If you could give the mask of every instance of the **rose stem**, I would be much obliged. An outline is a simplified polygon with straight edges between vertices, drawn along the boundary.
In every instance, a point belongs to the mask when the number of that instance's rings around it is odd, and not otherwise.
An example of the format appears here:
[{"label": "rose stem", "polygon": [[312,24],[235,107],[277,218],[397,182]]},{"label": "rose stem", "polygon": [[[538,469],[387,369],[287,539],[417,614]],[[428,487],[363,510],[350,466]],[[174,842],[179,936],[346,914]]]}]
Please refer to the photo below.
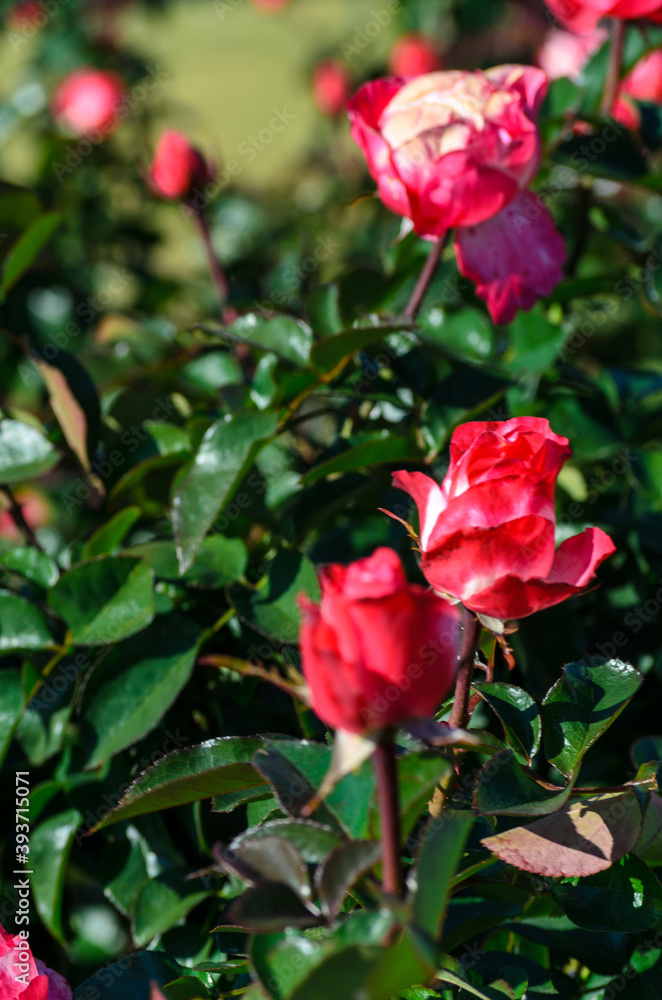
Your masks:
[{"label": "rose stem", "polygon": [[459,660],[459,666],[453,706],[449,722],[451,728],[465,728],[468,723],[470,693],[473,674],[475,657],[480,636],[481,627],[480,622],[474,614],[465,607],[463,611],[462,638]]},{"label": "rose stem", "polygon": [[195,210],[193,213],[206,253],[212,278],[218,294],[222,312],[230,294],[230,284],[227,276],[214,248],[208,223],[202,211]]},{"label": "rose stem", "polygon": [[397,897],[402,897],[402,885],[400,847],[400,821],[397,764],[393,739],[390,734],[385,734],[377,745],[373,757],[381,819],[383,872],[383,888],[385,893]]},{"label": "rose stem", "polygon": [[436,240],[431,249],[428,257],[409,302],[404,311],[403,316],[408,319],[415,319],[419,311],[439,263],[448,233],[446,232]]},{"label": "rose stem", "polygon": [[18,529],[24,536],[29,545],[44,553],[44,549],[39,542],[33,530],[26,520],[22,509],[16,499],[11,489],[8,485],[4,484],[0,486],[0,491],[6,496],[9,506],[9,513]]},{"label": "rose stem", "polygon": [[624,21],[615,18],[605,87],[601,104],[601,114],[606,117],[612,114],[617,95],[620,78],[626,30]]}]

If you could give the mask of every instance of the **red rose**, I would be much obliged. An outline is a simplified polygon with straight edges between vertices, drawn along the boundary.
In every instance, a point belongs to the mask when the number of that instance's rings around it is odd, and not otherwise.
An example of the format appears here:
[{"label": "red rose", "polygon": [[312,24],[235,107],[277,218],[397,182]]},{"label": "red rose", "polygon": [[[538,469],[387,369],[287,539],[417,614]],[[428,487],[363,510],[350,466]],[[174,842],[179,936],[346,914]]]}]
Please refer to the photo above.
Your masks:
[{"label": "red rose", "polygon": [[52,99],[51,106],[53,117],[63,131],[74,136],[86,136],[93,137],[98,132],[110,134],[118,123],[120,110],[125,93],[125,86],[123,80],[116,73],[88,68],[83,68],[70,74],[61,81]]},{"label": "red rose", "polygon": [[67,1000],[71,1000],[72,992],[66,980],[56,972],[47,968],[39,959],[35,962],[28,944],[22,936],[9,934],[0,926],[0,1000]]},{"label": "red rose", "polygon": [[653,20],[660,20],[662,9],[661,0],[546,0],[547,5],[558,20],[575,32],[582,34],[590,34],[595,28],[600,19],[607,16],[622,19],[633,19],[653,16]]},{"label": "red rose", "polygon": [[167,199],[180,199],[185,200],[192,195],[196,187],[205,185],[212,176],[212,171],[201,153],[191,145],[184,134],[175,130],[166,130],[159,139],[149,174],[149,183],[156,194]]},{"label": "red rose", "polygon": [[607,32],[600,28],[587,36],[582,36],[561,30],[553,30],[549,32],[545,41],[537,53],[537,63],[551,81],[567,77],[574,80],[579,80],[586,64],[592,55],[600,48],[607,38]]},{"label": "red rose", "polygon": [[350,79],[348,71],[344,65],[335,59],[327,59],[318,64],[313,75],[313,98],[318,109],[324,114],[330,117],[336,117],[344,110],[350,91]]},{"label": "red rose", "polygon": [[[411,220],[418,235],[434,239],[456,226],[456,249],[460,271],[477,282],[479,295],[487,301],[492,317],[498,324],[512,321],[518,308],[529,308],[540,297],[549,294],[561,279],[566,249],[543,202],[526,190],[538,170],[541,144],[535,118],[547,88],[547,79],[541,69],[510,65],[473,73],[457,71],[431,73],[406,81],[394,78],[367,83],[347,104],[354,138],[361,148],[385,206]],[[507,252],[493,252],[503,242]]]},{"label": "red rose", "polygon": [[636,130],[641,126],[641,117],[640,112],[635,102],[638,101],[662,104],[662,49],[655,49],[638,61],[631,71],[622,82],[613,111],[614,117],[627,127]]},{"label": "red rose", "polygon": [[418,508],[423,572],[436,591],[454,597],[475,612],[503,620],[518,619],[558,603],[582,591],[593,578],[598,565],[616,550],[610,538],[599,528],[590,528],[566,541],[555,551],[554,489],[558,473],[571,452],[568,440],[553,433],[546,419],[525,417],[502,422],[468,423],[456,429],[451,442],[451,466],[441,485],[422,473],[398,472],[393,483],[414,498]]},{"label": "red rose", "polygon": [[414,33],[400,37],[394,44],[389,55],[389,70],[393,76],[405,78],[434,72],[441,69],[441,59],[437,50],[433,43],[424,36]]},{"label": "red rose", "polygon": [[383,547],[369,557],[347,566],[331,565],[321,573],[322,598],[320,607],[302,595],[299,600],[304,616],[301,634],[303,670],[311,692],[313,709],[329,727],[360,733],[395,725],[407,719],[431,715],[451,687],[456,671],[459,622],[457,609],[422,586],[408,583],[398,555]]}]

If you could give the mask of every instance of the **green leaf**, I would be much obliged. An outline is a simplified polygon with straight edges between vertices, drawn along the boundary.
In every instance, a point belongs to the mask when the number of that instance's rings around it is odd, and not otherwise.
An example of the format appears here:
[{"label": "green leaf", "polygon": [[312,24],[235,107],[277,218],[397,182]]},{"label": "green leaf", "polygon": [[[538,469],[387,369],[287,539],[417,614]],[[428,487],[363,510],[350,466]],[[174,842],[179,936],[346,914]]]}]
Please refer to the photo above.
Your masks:
[{"label": "green leaf", "polygon": [[170,869],[146,881],[139,892],[135,905],[132,924],[134,941],[140,947],[149,943],[152,939],[168,930],[186,917],[188,913],[211,894],[211,889],[200,888],[200,881],[186,879],[189,870]]},{"label": "green leaf", "polygon": [[420,452],[416,445],[409,437],[389,435],[372,441],[368,441],[346,450],[310,470],[300,480],[305,486],[331,475],[398,462],[414,462],[420,459]]},{"label": "green leaf", "polygon": [[328,855],[324,862],[318,869],[316,876],[316,886],[326,916],[330,919],[334,919],[340,910],[344,896],[348,890],[359,878],[378,863],[381,857],[381,843],[374,841],[353,841],[338,846]]},{"label": "green leaf", "polygon": [[380,342],[386,336],[393,333],[399,333],[407,327],[406,323],[354,327],[324,338],[313,345],[310,356],[311,364],[319,371],[324,373],[333,370],[343,359],[348,358],[367,347]]},{"label": "green leaf", "polygon": [[157,541],[131,547],[125,554],[143,558],[152,568],[157,579],[180,580],[191,586],[206,589],[219,589],[239,579],[244,575],[248,562],[248,556],[244,542],[240,539],[215,535],[205,539],[200,546],[192,566],[182,575],[180,571],[174,544],[168,541]]},{"label": "green leaf", "polygon": [[562,809],[538,820],[525,827],[516,827],[494,836],[483,839],[481,843],[501,860],[522,870],[550,877],[576,877],[587,876],[604,871],[633,849],[639,838],[642,828],[642,811],[638,797],[632,789],[624,787],[622,791],[606,793],[573,800]]},{"label": "green leaf", "polygon": [[274,353],[295,365],[305,367],[308,363],[312,341],[312,331],[304,322],[293,317],[282,315],[268,320],[255,312],[240,316],[229,328],[227,333],[234,339],[238,339]]},{"label": "green leaf", "polygon": [[30,863],[33,873],[30,879],[32,893],[37,911],[48,930],[60,943],[64,944],[64,940],[61,917],[64,880],[69,855],[77,829],[81,825],[83,817],[76,809],[52,817],[41,824],[32,832],[30,842]]},{"label": "green leaf", "polygon": [[160,988],[180,977],[188,971],[160,952],[139,952],[125,956],[116,962],[105,965],[80,985],[74,992],[74,1000],[126,1000],[128,996],[133,1000],[151,1000],[151,983],[155,982]]},{"label": "green leaf", "polygon": [[343,323],[340,311],[340,300],[339,289],[336,284],[327,284],[316,287],[307,298],[305,305],[306,317],[315,335],[319,338],[332,336],[343,329]]},{"label": "green leaf", "polygon": [[232,840],[231,849],[236,849],[246,841],[276,836],[290,840],[295,845],[306,864],[317,864],[323,861],[331,851],[342,843],[342,837],[337,830],[316,822],[290,819],[276,819],[245,831]]},{"label": "green leaf", "polygon": [[646,864],[634,855],[629,855],[607,869],[589,877],[550,885],[550,892],[557,903],[574,923],[588,930],[606,932],[616,931],[631,933],[644,931],[655,925],[662,917],[662,884]]},{"label": "green leaf", "polygon": [[18,670],[6,669],[0,673],[0,767],[3,762],[13,738],[15,728],[21,716],[24,705],[24,699],[21,679]]},{"label": "green leaf", "polygon": [[263,880],[288,886],[306,904],[311,901],[312,895],[308,869],[298,849],[290,839],[272,834],[259,838],[246,838],[234,843],[230,850],[231,866],[238,860],[243,866],[247,866],[249,872],[254,873],[250,880],[258,883]]},{"label": "green leaf", "polygon": [[305,594],[312,600],[320,600],[320,592],[316,572],[309,560],[293,549],[281,549],[272,561],[265,585],[257,592],[239,586],[231,587],[230,597],[239,615],[258,631],[272,638],[281,645],[297,644],[301,623],[301,615],[297,603],[297,596],[301,593]]},{"label": "green leaf", "polygon": [[539,749],[541,737],[541,721],[536,703],[527,692],[517,686],[504,683],[484,683],[475,685],[475,690],[490,706],[502,723],[507,743],[522,761],[529,764]]},{"label": "green leaf", "polygon": [[[428,802],[435,788],[451,771],[452,765],[448,759],[435,752],[409,753],[398,760],[398,778],[402,834],[407,837],[425,811]],[[374,836],[381,828],[377,809],[374,819]]]},{"label": "green leaf", "polygon": [[0,301],[4,300],[7,293],[14,285],[33,264],[41,251],[51,238],[62,223],[62,217],[56,213],[51,213],[41,217],[31,224],[27,230],[22,234],[8,253],[4,261],[0,283]]},{"label": "green leaf", "polygon": [[307,928],[320,924],[320,917],[308,908],[289,886],[279,883],[263,883],[251,889],[233,901],[223,919],[224,925],[240,927],[259,933],[271,933],[291,927]]},{"label": "green leaf", "polygon": [[474,361],[485,361],[493,353],[495,333],[494,328],[487,317],[481,312],[475,309],[465,308],[458,312],[449,312],[436,305],[430,308],[422,310],[418,321],[420,329],[419,336],[425,341],[461,358]]},{"label": "green leaf", "polygon": [[94,768],[140,739],[154,728],[177,697],[191,676],[201,636],[201,627],[181,614],[159,619],[138,635],[115,646],[94,670],[84,689],[80,713],[81,722],[89,729],[91,748],[86,763],[88,769]]},{"label": "green leaf", "polygon": [[474,807],[483,814],[492,815],[506,815],[539,816],[554,812],[564,805],[571,793],[572,785],[562,788],[544,782],[531,772],[520,766],[513,751],[506,750],[495,755],[479,772],[474,793]]},{"label": "green leaf", "polygon": [[9,485],[38,477],[49,471],[59,461],[59,456],[48,440],[33,426],[13,420],[6,419],[0,421],[0,483]]},{"label": "green leaf", "polygon": [[639,689],[643,679],[635,668],[618,660],[611,660],[602,666],[589,667],[582,663],[573,663],[563,668],[563,674],[546,695],[542,707],[543,739],[547,758],[567,777],[577,773],[585,753],[617,718]]},{"label": "green leaf", "polygon": [[55,358],[48,362],[38,354],[33,355],[34,361],[46,385],[52,410],[61,428],[68,445],[77,457],[85,471],[89,473],[91,468],[90,462],[96,451],[101,425],[100,405],[95,385],[87,372],[74,356],[60,350]]},{"label": "green leaf", "polygon": [[109,521],[94,532],[84,547],[83,552],[83,559],[88,560],[100,556],[111,554],[120,547],[126,536],[131,530],[142,514],[141,508],[137,506],[129,506],[115,514]]},{"label": "green leaf", "polygon": [[453,878],[459,869],[466,842],[474,822],[473,814],[466,812],[448,812],[430,820],[422,833],[423,840],[416,871],[417,887],[413,903],[413,918],[415,925],[428,935],[434,942],[439,941]]},{"label": "green leaf", "polygon": [[74,644],[83,645],[104,645],[116,643],[146,628],[154,618],[153,579],[151,570],[142,560],[121,556],[105,556],[82,563],[63,575],[49,593],[49,603],[72,631]]},{"label": "green leaf", "polygon": [[223,737],[169,754],[148,769],[134,781],[117,806],[107,814],[95,829],[99,829],[128,818],[224,794],[238,789],[251,788],[261,785],[268,788],[264,780],[250,763],[257,750],[266,744],[262,737]]},{"label": "green leaf", "polygon": [[542,306],[538,305],[529,313],[520,312],[513,323],[509,325],[510,347],[504,359],[509,369],[518,374],[528,375],[549,370],[562,354],[565,342],[569,335],[568,330],[563,326],[555,326],[546,320]]},{"label": "green leaf", "polygon": [[8,593],[0,593],[0,655],[21,650],[36,650],[52,648],[53,641],[45,622],[39,610],[27,600]]},{"label": "green leaf", "polygon": [[278,416],[270,412],[246,412],[215,422],[205,434],[193,462],[177,486],[173,499],[172,520],[181,572],[185,572],[192,564],[200,544],[224,505],[228,502],[239,483],[268,439],[276,433]]},{"label": "green leaf", "polygon": [[11,572],[16,573],[40,587],[46,589],[54,584],[58,580],[59,572],[56,563],[44,553],[35,548],[28,546],[16,547],[0,554],[0,566]]}]

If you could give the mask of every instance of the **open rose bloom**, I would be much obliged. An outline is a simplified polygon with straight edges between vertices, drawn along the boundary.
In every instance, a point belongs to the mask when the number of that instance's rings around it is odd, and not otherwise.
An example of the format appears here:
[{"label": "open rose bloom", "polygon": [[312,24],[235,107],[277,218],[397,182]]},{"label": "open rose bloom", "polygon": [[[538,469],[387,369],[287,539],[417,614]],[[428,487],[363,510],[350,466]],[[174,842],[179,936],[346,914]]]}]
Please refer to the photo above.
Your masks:
[{"label": "open rose bloom", "polygon": [[545,0],[549,8],[560,23],[579,34],[589,34],[594,31],[599,21],[604,17],[609,17],[626,20],[647,18],[658,21],[662,20],[662,3],[658,0]]},{"label": "open rose bloom", "polygon": [[8,934],[0,925],[0,1000],[71,1000],[72,992],[66,980],[55,971],[47,968],[43,962],[34,960],[29,947],[20,936]]},{"label": "open rose bloom", "polygon": [[399,558],[394,551],[382,547],[370,557],[346,566],[330,565],[321,572],[322,604],[318,606],[303,595],[298,599],[304,616],[301,634],[302,666],[316,714],[330,727],[360,734],[432,714],[449,690],[456,674],[459,622],[457,609],[424,587],[408,583]]},{"label": "open rose bloom", "polygon": [[598,565],[616,550],[611,540],[600,528],[590,528],[555,547],[554,485],[561,468],[571,453],[568,440],[555,434],[545,418],[522,417],[503,422],[472,422],[457,428],[451,441],[451,465],[441,485],[422,473],[397,472],[393,483],[413,497],[419,511],[421,564],[425,576],[437,592],[459,600],[472,611],[501,620],[520,619],[580,593],[593,580]]},{"label": "open rose bloom", "polygon": [[527,188],[540,168],[541,142],[535,118],[547,89],[546,74],[534,67],[506,65],[482,72],[451,71],[431,73],[409,80],[390,78],[368,83],[347,103],[353,137],[362,150],[383,202],[391,210],[411,220],[418,235],[435,240],[454,228],[456,253],[461,272],[476,283],[478,295],[486,301],[495,323],[510,323],[519,308],[529,309],[540,297],[550,294],[561,279],[566,248],[544,203]]}]

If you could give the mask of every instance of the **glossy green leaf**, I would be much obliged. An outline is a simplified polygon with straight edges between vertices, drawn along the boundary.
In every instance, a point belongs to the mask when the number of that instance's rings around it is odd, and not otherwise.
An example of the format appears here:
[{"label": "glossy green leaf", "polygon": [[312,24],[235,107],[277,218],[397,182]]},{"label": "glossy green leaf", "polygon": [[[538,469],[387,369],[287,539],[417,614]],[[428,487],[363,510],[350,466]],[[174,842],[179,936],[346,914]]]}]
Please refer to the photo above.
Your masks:
[{"label": "glossy green leaf", "polygon": [[56,815],[45,821],[32,831],[30,841],[30,864],[33,873],[29,880],[37,912],[52,935],[63,944],[62,907],[65,876],[69,856],[77,829],[81,825],[83,817],[76,809]]},{"label": "glossy green leaf", "polygon": [[244,838],[232,847],[232,864],[238,861],[245,871],[254,873],[250,880],[256,882],[266,881],[287,885],[305,903],[309,903],[312,898],[310,880],[307,867],[297,848],[291,840],[271,834],[260,838]]},{"label": "glossy green leaf", "polygon": [[617,718],[637,692],[643,679],[635,668],[618,660],[611,660],[601,666],[589,667],[582,663],[570,664],[563,668],[563,674],[546,695],[542,707],[543,740],[547,759],[568,777],[577,771],[586,752]]},{"label": "glossy green leaf", "polygon": [[50,605],[64,620],[72,632],[74,643],[81,645],[105,645],[118,642],[146,628],[154,617],[154,605],[152,589],[153,579],[151,570],[142,560],[121,556],[107,556],[81,563],[63,575],[49,593]]},{"label": "glossy green leaf", "polygon": [[629,855],[607,869],[589,877],[551,884],[550,891],[556,902],[574,923],[588,930],[606,932],[616,931],[632,933],[645,931],[657,924],[662,917],[662,886],[654,873],[636,855]]},{"label": "glossy green leaf", "polygon": [[281,549],[270,564],[268,577],[264,586],[259,591],[251,591],[244,587],[236,586],[231,588],[230,595],[238,614],[258,631],[274,639],[280,646],[297,643],[301,624],[301,614],[297,604],[298,594],[305,594],[312,600],[319,600],[320,592],[315,569],[305,557],[294,550]]},{"label": "glossy green leaf", "polygon": [[306,299],[305,310],[307,320],[317,338],[329,337],[341,331],[343,326],[339,303],[340,299],[338,286],[334,284],[327,284],[316,287]]},{"label": "glossy green leaf", "polygon": [[340,909],[345,894],[359,878],[378,863],[381,858],[381,843],[374,841],[353,841],[340,845],[332,850],[318,870],[316,877],[316,886],[326,915],[331,919],[335,918]]},{"label": "glossy green leaf", "polygon": [[302,483],[308,485],[330,475],[399,462],[414,462],[420,459],[419,451],[413,441],[408,437],[388,435],[389,436],[360,444],[348,449],[316,466],[302,477]]},{"label": "glossy green leaf", "polygon": [[3,762],[13,738],[15,728],[22,713],[24,705],[24,700],[22,684],[19,672],[13,669],[3,669],[0,673],[0,767]]},{"label": "glossy green leaf", "polygon": [[129,818],[226,793],[234,790],[265,785],[265,781],[252,766],[251,761],[257,750],[264,746],[265,741],[260,737],[223,737],[170,753],[148,769],[134,781],[117,806],[106,815],[98,825],[98,829]]},{"label": "glossy green leaf", "polygon": [[433,941],[437,941],[440,936],[453,878],[456,874],[463,856],[465,845],[474,821],[473,814],[465,812],[447,812],[430,820],[422,832],[422,844],[416,871],[416,891],[413,903],[413,918],[415,925],[427,934]]},{"label": "glossy green leaf", "polygon": [[183,478],[177,485],[173,499],[172,519],[180,567],[183,573],[192,565],[200,544],[224,505],[228,502],[243,476],[249,469],[266,440],[274,435],[278,422],[275,414],[270,412],[246,412],[214,423],[205,434],[194,459]]},{"label": "glossy green leaf", "polygon": [[90,750],[86,763],[87,769],[96,767],[110,757],[136,742],[153,729],[177,697],[191,676],[201,636],[200,625],[178,614],[158,619],[146,630],[114,647],[94,670],[84,689],[80,712],[81,723],[89,729]]},{"label": "glossy green leaf", "polygon": [[111,554],[120,547],[125,538],[139,519],[142,512],[138,506],[129,506],[120,511],[93,533],[83,550],[83,558],[87,560],[100,556]]},{"label": "glossy green leaf", "polygon": [[325,337],[313,345],[310,357],[312,365],[321,372],[327,372],[333,370],[343,359],[347,358],[369,346],[378,343],[390,334],[400,332],[406,328],[406,324],[390,324],[386,323],[381,325],[368,325],[347,329],[339,333]]},{"label": "glossy green leaf", "polygon": [[423,309],[419,317],[420,336],[423,340],[459,357],[475,361],[483,361],[490,357],[494,347],[495,331],[489,320],[483,313],[473,309],[464,309],[458,313],[449,312],[435,305],[428,309]]},{"label": "glossy green leaf", "polygon": [[35,358],[35,363],[46,385],[51,406],[67,443],[78,459],[84,470],[89,473],[91,469],[91,459],[95,456],[101,425],[100,405],[95,385],[88,373],[74,356],[60,349],[54,359],[47,361],[38,354]]},{"label": "glossy green leaf", "polygon": [[18,574],[39,587],[46,589],[54,584],[58,579],[59,571],[54,561],[44,553],[33,547],[27,546],[21,546],[9,550],[0,554],[0,566],[9,571]]},{"label": "glossy green leaf", "polygon": [[204,888],[200,880],[187,880],[188,869],[181,870],[171,869],[147,880],[138,894],[133,913],[133,939],[140,948],[178,923],[211,894],[211,888]]},{"label": "glossy green leaf", "polygon": [[74,1000],[126,1000],[128,995],[133,1000],[151,1000],[151,982],[162,988],[188,971],[159,951],[136,952],[104,966],[82,983],[74,992]]},{"label": "glossy green leaf", "polygon": [[59,461],[59,455],[47,439],[33,426],[14,420],[5,419],[0,421],[0,483],[9,485],[38,477],[49,471]]},{"label": "glossy green leaf", "polygon": [[476,690],[492,709],[502,723],[507,743],[522,761],[529,764],[539,749],[541,737],[541,721],[536,703],[530,695],[521,688],[514,685],[503,683],[483,683],[475,685]]},{"label": "glossy green leaf", "polygon": [[243,576],[247,566],[248,558],[245,544],[241,539],[226,538],[220,534],[203,539],[191,568],[181,575],[174,543],[167,541],[152,542],[134,546],[127,550],[126,554],[143,558],[152,568],[157,579],[181,580],[188,585],[205,589],[219,589]]},{"label": "glossy green leaf", "polygon": [[0,280],[0,301],[4,299],[7,293],[33,264],[41,251],[50,240],[62,222],[62,217],[56,213],[51,213],[43,216],[33,222],[12,247],[3,262],[2,273]]},{"label": "glossy green leaf", "polygon": [[265,349],[298,366],[307,366],[312,340],[312,331],[303,321],[284,315],[268,319],[256,313],[249,313],[239,317],[228,329],[228,334],[235,338]]},{"label": "glossy green leaf", "polygon": [[43,617],[39,610],[26,599],[7,593],[0,593],[0,655],[21,650],[37,650],[51,648],[53,641]]},{"label": "glossy green leaf", "polygon": [[253,840],[276,836],[290,840],[296,847],[306,863],[315,864],[321,862],[337,847],[343,842],[343,837],[339,832],[331,827],[308,820],[277,819],[245,831],[237,836],[230,846],[235,849],[248,840]]},{"label": "glossy green leaf", "polygon": [[316,926],[321,922],[319,916],[305,905],[297,894],[286,884],[271,882],[261,884],[249,890],[233,902],[224,916],[223,923],[232,926],[241,927],[257,933],[272,933],[290,927],[306,928]]},{"label": "glossy green leaf", "polygon": [[571,793],[572,785],[562,788],[546,783],[520,765],[513,750],[506,750],[497,754],[485,764],[478,775],[474,792],[474,807],[482,813],[489,815],[505,815],[538,816],[553,813],[565,804]]}]

